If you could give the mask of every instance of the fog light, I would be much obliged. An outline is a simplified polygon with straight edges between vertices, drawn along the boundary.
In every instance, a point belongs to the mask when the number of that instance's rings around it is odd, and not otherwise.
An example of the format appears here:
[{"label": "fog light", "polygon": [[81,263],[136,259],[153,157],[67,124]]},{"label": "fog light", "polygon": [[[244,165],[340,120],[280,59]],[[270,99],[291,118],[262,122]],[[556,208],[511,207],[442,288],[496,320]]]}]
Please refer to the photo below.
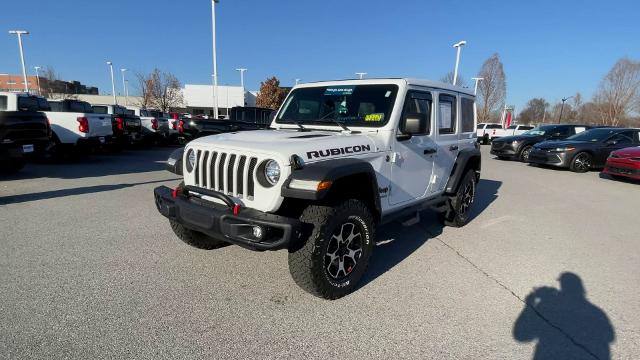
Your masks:
[{"label": "fog light", "polygon": [[263,228],[260,226],[253,226],[252,230],[254,238],[261,239],[263,235]]}]

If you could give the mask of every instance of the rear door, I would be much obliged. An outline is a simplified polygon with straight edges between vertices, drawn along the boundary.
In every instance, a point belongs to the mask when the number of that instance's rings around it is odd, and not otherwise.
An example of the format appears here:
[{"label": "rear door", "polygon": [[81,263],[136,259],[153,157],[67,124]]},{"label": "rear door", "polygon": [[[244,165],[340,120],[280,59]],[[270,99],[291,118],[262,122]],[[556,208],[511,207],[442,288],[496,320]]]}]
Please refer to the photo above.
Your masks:
[{"label": "rear door", "polygon": [[430,193],[437,193],[443,191],[445,187],[454,164],[459,152],[459,119],[458,114],[460,113],[458,97],[456,93],[442,91],[438,93],[436,107],[436,129],[437,135],[436,140],[438,148],[430,189]]}]

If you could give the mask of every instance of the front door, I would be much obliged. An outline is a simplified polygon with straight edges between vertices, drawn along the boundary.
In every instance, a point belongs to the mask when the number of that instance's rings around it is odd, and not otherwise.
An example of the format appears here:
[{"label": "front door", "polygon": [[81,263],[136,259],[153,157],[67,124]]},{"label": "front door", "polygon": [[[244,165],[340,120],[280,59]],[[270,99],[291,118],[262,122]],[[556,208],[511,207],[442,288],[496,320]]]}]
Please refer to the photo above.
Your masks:
[{"label": "front door", "polygon": [[397,139],[391,158],[391,186],[389,199],[390,205],[401,204],[413,200],[419,199],[425,196],[430,183],[437,147],[432,137],[433,132],[431,123],[433,98],[430,92],[410,90],[407,94],[402,114],[402,120],[406,114],[417,113],[425,114],[429,122],[427,133],[413,136],[407,139]]}]

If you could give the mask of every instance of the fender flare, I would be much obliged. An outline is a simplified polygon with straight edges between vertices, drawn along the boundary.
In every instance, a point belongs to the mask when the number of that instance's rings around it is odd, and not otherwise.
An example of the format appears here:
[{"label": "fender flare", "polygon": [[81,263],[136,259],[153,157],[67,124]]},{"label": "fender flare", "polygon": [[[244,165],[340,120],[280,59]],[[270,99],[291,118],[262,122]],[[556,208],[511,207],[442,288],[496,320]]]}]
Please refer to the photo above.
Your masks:
[{"label": "fender flare", "polygon": [[477,161],[477,167],[475,168],[477,181],[479,180],[481,167],[481,154],[479,148],[473,147],[475,148],[464,149],[459,152],[445,189],[445,193],[450,194],[455,193],[462,178],[473,163]]},{"label": "fender flare", "polygon": [[294,170],[282,185],[281,191],[282,197],[317,201],[325,199],[331,191],[333,187],[328,189],[319,191],[311,190],[293,189],[289,187],[292,180],[323,181],[330,181],[335,184],[338,181],[347,177],[357,175],[366,175],[373,193],[373,203],[377,212],[381,212],[380,198],[377,180],[376,173],[372,166],[369,162],[360,159],[352,158],[345,158],[341,159],[328,160],[304,165],[301,169]]}]

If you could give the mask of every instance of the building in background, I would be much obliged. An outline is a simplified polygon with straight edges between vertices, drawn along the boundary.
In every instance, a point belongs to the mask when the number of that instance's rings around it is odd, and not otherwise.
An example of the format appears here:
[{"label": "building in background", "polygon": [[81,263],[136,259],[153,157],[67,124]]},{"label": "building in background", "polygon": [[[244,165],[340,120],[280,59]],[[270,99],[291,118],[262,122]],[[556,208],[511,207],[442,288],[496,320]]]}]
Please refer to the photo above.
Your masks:
[{"label": "building in background", "polygon": [[[58,80],[50,81],[46,78],[41,76],[39,80],[40,82],[40,86],[38,86],[38,80],[36,76],[32,75],[27,75],[27,82],[30,92],[37,93],[39,88],[41,89],[41,93],[45,95],[56,93],[61,94],[87,94],[98,95],[99,91],[97,87],[87,86],[78,81],[68,81]],[[17,92],[24,91],[24,81],[22,75],[4,74],[0,74],[0,91]]]},{"label": "building in background", "polygon": [[[194,115],[213,115],[213,85],[200,85],[186,84],[183,90],[184,110]],[[228,117],[230,109],[237,106],[255,106],[256,97],[254,92],[246,91],[240,86],[229,86],[219,85],[217,93],[218,98],[217,102],[220,116]]]}]

